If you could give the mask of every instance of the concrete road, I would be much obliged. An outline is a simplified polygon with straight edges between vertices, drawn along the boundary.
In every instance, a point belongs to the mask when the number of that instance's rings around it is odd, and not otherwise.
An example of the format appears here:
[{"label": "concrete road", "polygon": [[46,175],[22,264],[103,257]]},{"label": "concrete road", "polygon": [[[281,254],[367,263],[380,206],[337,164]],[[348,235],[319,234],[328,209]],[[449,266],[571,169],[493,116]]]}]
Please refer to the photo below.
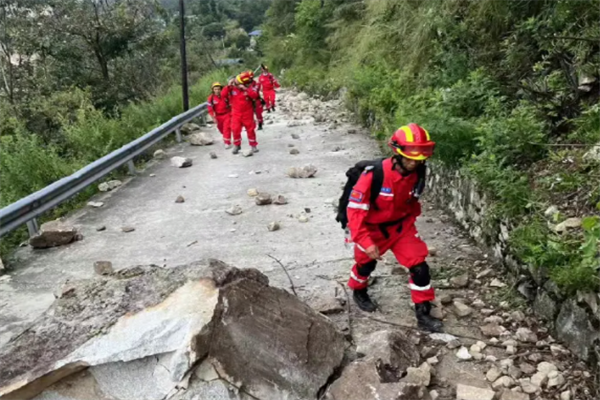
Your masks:
[{"label": "concrete road", "polygon": [[[106,203],[102,208],[87,207],[68,217],[67,222],[78,227],[85,239],[67,246],[44,250],[21,249],[9,278],[0,281],[0,346],[52,304],[54,292],[65,280],[92,277],[94,261],[107,260],[117,269],[139,264],[153,264],[173,266],[204,258],[218,258],[239,267],[255,267],[268,274],[273,284],[289,288],[288,280],[279,265],[266,254],[279,258],[294,276],[294,284],[301,289],[315,278],[306,274],[306,266],[322,272],[331,272],[336,268],[346,271],[351,264],[349,251],[343,246],[343,232],[335,221],[333,202],[340,196],[346,169],[358,160],[376,155],[377,145],[365,134],[348,134],[347,125],[326,133],[326,125],[315,126],[308,117],[301,126],[287,127],[291,117],[279,111],[267,115],[264,131],[258,131],[260,152],[251,157],[235,156],[218,141],[213,146],[197,147],[185,143],[165,150],[169,156],[164,160],[156,161],[115,191],[97,196],[92,200]],[[251,188],[285,196],[289,203],[284,205],[257,206],[246,190]],[[309,179],[291,179],[286,174],[288,167],[312,164],[319,168],[316,177]],[[172,167],[169,158],[176,155],[193,158],[193,167],[181,169]],[[227,215],[224,210],[237,204],[244,210],[239,216]],[[280,231],[269,232],[266,226],[273,221],[281,222]],[[310,222],[300,223],[296,217],[307,210]],[[135,231],[126,234],[120,230],[125,226],[135,227]],[[174,203],[179,194],[186,198],[183,204]],[[290,155],[291,144],[301,152],[297,155]],[[215,139],[220,136],[214,127],[209,129]],[[209,158],[210,151],[217,152],[218,159]],[[97,232],[99,226],[105,226],[106,230]],[[340,145],[346,150],[333,151]],[[291,134],[297,134],[300,139],[293,139]]]}]

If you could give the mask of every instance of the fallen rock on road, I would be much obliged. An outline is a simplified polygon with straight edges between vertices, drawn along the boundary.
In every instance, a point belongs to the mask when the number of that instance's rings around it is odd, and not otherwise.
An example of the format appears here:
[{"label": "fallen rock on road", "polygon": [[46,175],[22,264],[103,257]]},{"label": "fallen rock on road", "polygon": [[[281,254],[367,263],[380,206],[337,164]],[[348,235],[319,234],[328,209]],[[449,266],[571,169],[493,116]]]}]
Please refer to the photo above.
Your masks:
[{"label": "fallen rock on road", "polygon": [[34,248],[39,248],[39,249],[59,246],[68,244],[78,239],[78,230],[74,227],[66,224],[60,220],[54,220],[42,224],[39,234],[33,237],[29,240],[29,244]]},{"label": "fallen rock on road", "polygon": [[[73,388],[71,399],[107,398],[118,400],[175,398],[180,399],[230,399],[223,395],[211,397],[206,393],[227,393],[230,387],[259,399],[314,399],[333,373],[341,364],[346,342],[330,321],[284,290],[270,287],[266,276],[254,269],[239,270],[215,260],[168,268],[150,265],[128,268],[101,278],[70,283],[70,289],[25,331],[0,350],[0,396],[4,399],[29,399],[46,390],[42,398],[53,398],[65,387]],[[196,363],[206,357],[210,362],[201,364],[204,370],[197,370]],[[71,375],[66,382],[58,382]]]}]

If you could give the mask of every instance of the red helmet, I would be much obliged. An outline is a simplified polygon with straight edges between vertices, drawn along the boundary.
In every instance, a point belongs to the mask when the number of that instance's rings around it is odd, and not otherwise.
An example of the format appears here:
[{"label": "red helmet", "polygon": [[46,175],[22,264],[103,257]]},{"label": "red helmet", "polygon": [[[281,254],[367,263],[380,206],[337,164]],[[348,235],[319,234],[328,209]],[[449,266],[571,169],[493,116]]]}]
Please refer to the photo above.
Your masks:
[{"label": "red helmet", "polygon": [[243,72],[236,77],[236,81],[241,84],[246,84],[251,82],[253,78],[253,73],[250,71],[247,71]]},{"label": "red helmet", "polygon": [[435,146],[435,142],[431,141],[429,133],[425,129],[414,123],[411,123],[398,129],[389,140],[388,145],[398,154],[409,159],[416,160],[425,160],[433,155],[433,153]]}]

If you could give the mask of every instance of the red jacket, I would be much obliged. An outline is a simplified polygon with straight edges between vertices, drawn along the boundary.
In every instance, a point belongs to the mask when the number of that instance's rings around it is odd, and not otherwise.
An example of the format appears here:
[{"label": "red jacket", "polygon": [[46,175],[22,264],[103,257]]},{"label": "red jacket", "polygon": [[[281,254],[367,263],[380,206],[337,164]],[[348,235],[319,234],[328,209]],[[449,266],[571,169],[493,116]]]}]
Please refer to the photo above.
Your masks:
[{"label": "red jacket", "polygon": [[270,91],[280,87],[279,83],[277,81],[271,73],[264,74],[264,73],[260,75],[259,80],[259,87],[263,90]]},{"label": "red jacket", "polygon": [[392,159],[383,160],[384,179],[380,193],[376,201],[377,208],[370,206],[370,190],[372,182],[372,172],[365,171],[356,183],[350,196],[347,210],[348,224],[352,237],[353,242],[365,249],[376,243],[372,237],[372,233],[376,234],[380,232],[378,225],[387,222],[396,221],[404,218],[403,227],[413,224],[421,213],[421,207],[419,202],[413,200],[411,193],[418,179],[417,173],[411,173],[405,177],[393,168]]},{"label": "red jacket", "polygon": [[231,86],[227,85],[222,91],[222,98],[228,98],[232,113],[237,115],[244,114],[248,114],[253,115],[254,111],[253,106],[254,102],[259,98],[258,94],[253,88],[245,88],[241,89],[236,86]]},{"label": "red jacket", "polygon": [[230,107],[228,103],[227,98],[222,95],[219,97],[212,94],[207,98],[208,106],[208,113],[212,116],[218,115],[222,115],[226,114],[230,112]]}]

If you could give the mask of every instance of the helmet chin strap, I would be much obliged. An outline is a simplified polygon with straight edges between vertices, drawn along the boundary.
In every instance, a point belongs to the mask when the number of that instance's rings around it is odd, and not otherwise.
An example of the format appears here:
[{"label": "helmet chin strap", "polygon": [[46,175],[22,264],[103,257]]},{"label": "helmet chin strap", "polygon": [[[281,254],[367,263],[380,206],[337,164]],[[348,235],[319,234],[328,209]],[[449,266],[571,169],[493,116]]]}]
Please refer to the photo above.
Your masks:
[{"label": "helmet chin strap", "polygon": [[415,171],[407,171],[404,167],[402,162],[403,156],[399,155],[394,155],[392,158],[393,163],[394,167],[399,167],[399,173],[404,176],[406,176],[410,175],[410,174]]}]

